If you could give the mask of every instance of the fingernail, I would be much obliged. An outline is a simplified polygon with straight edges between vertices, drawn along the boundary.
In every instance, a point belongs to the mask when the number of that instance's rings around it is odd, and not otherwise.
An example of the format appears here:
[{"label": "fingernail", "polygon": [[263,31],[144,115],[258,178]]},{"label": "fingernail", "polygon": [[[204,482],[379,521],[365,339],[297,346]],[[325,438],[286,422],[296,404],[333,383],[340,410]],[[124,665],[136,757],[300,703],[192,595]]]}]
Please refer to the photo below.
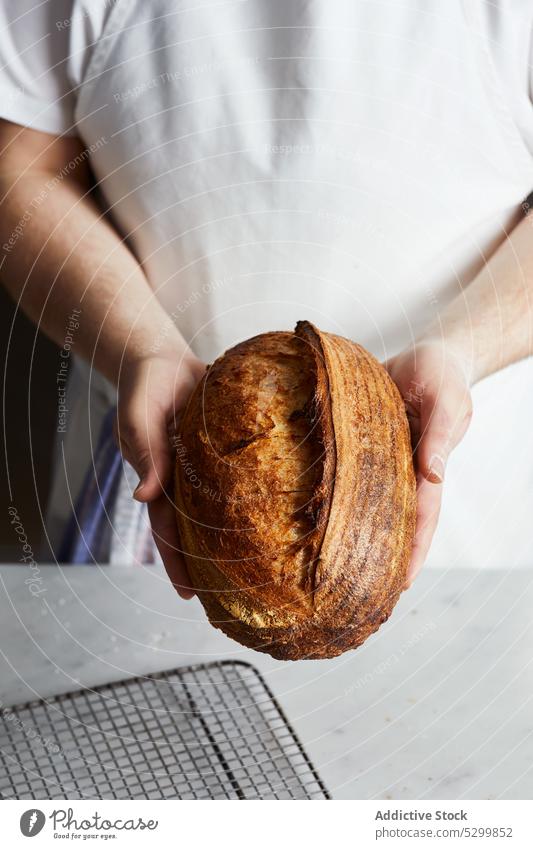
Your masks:
[{"label": "fingernail", "polygon": [[133,496],[133,498],[137,498],[137,497],[143,488],[145,483],[141,480],[138,484],[134,491]]},{"label": "fingernail", "polygon": [[428,472],[427,479],[434,483],[442,483],[444,479],[445,462],[441,455],[435,453],[431,457],[428,466]]}]

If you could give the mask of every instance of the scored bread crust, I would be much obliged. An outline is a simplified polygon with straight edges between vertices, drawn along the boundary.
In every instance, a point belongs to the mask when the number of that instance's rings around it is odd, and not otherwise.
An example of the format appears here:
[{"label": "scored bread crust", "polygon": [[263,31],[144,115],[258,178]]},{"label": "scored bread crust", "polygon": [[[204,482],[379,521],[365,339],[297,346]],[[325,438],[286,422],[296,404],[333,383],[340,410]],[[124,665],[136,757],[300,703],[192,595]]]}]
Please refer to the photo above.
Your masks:
[{"label": "scored bread crust", "polygon": [[384,368],[362,347],[341,337],[321,332],[308,322],[299,322],[294,333],[265,333],[235,346],[208,368],[186,406],[178,432],[175,493],[178,529],[189,573],[212,624],[243,644],[283,659],[332,657],[361,644],[389,616],[403,588],[411,552],[416,512],[415,482],[408,424],[400,394]]}]

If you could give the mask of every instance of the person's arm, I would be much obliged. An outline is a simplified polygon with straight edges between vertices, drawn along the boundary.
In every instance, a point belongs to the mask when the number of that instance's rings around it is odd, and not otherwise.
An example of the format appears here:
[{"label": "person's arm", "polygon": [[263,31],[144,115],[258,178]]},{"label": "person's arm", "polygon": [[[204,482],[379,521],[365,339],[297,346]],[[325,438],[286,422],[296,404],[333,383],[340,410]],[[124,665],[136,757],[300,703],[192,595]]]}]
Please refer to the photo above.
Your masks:
[{"label": "person's arm", "polygon": [[417,340],[414,345],[388,362],[386,366],[404,398],[411,427],[417,477],[418,505],[416,538],[408,579],[408,585],[416,577],[426,558],[437,523],[440,509],[445,468],[449,454],[465,435],[472,413],[470,387],[479,380],[504,367],[532,354],[533,312],[533,219],[525,217],[495,252],[472,283],[439,314],[438,318]]},{"label": "person's arm", "polygon": [[81,142],[77,139],[55,137],[0,120],[0,275],[3,283],[28,317],[62,347],[71,310],[81,310],[75,341],[75,352],[89,361],[119,389],[118,435],[122,452],[142,478],[135,497],[150,502],[152,527],[165,563],[174,584],[186,584],[186,571],[175,549],[177,543],[170,503],[164,492],[172,473],[172,457],[167,431],[178,408],[183,404],[203,369],[158,302],[140,266],[91,197],[91,176]]}]

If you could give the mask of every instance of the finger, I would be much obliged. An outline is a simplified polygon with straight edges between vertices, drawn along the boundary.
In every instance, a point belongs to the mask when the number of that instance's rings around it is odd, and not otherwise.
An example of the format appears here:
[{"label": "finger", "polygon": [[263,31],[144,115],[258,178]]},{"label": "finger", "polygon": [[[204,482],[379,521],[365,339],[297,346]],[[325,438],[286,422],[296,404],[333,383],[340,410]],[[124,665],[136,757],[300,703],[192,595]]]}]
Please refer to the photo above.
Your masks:
[{"label": "finger", "polygon": [[167,431],[166,421],[162,411],[153,410],[150,417],[142,400],[123,414],[123,425],[119,419],[117,425],[117,435],[122,453],[138,474],[140,481],[134,493],[136,499],[143,502],[149,502],[159,497],[171,479],[172,471],[172,453]]},{"label": "finger", "polygon": [[408,569],[405,586],[409,587],[419,573],[426,559],[437,524],[440,511],[442,496],[442,485],[437,485],[426,480],[423,475],[417,474],[417,507],[416,528],[410,564]]},{"label": "finger", "polygon": [[460,383],[450,382],[440,388],[434,397],[428,396],[424,398],[421,410],[421,433],[416,450],[416,458],[417,468],[429,482],[436,484],[442,483],[449,454],[462,438],[467,430],[472,414],[472,406],[470,392],[467,386]]},{"label": "finger", "polygon": [[152,528],[153,537],[170,580],[180,596],[185,599],[190,599],[196,594],[192,586],[181,550],[175,514],[175,507],[166,493],[148,505],[149,516]]}]

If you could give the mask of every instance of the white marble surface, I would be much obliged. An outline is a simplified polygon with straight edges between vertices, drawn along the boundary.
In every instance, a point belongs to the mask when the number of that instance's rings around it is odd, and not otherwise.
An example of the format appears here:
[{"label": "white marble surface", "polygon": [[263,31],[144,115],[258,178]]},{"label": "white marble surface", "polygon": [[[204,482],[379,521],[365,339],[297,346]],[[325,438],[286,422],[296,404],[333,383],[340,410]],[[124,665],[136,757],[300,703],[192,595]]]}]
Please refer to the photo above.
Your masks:
[{"label": "white marble surface", "polygon": [[261,670],[287,713],[334,798],[532,798],[533,787],[533,572],[428,570],[401,599],[390,621],[361,648],[332,661],[282,663],[242,648],[210,627],[197,600],[186,603],[176,597],[163,573],[155,567],[40,567],[42,594],[33,597],[27,585],[27,566],[0,566],[0,696],[4,705],[130,676],[213,659],[238,658],[252,662]]}]

